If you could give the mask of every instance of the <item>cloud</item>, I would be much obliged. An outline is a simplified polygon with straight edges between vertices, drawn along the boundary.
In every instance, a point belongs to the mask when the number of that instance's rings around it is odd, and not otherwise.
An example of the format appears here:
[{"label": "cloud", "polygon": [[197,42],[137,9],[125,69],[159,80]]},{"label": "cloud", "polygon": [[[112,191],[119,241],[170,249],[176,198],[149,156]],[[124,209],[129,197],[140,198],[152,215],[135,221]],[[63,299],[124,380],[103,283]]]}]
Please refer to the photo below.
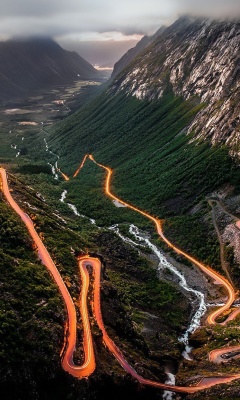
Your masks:
[{"label": "cloud", "polygon": [[162,24],[172,22],[179,14],[188,13],[208,15],[214,16],[240,15],[240,0],[234,0],[147,0],[39,0],[1,0],[0,13],[0,35],[7,35],[11,36],[22,35],[47,35],[52,36],[73,35],[79,35],[80,38],[90,32],[96,32],[100,34],[107,32],[120,32],[126,35],[152,33],[158,29]]},{"label": "cloud", "polygon": [[203,0],[199,1],[187,0],[175,0],[175,6],[180,12],[184,13],[199,14],[204,16],[221,17],[219,18],[228,17],[235,17],[240,16],[240,4],[239,0]]}]

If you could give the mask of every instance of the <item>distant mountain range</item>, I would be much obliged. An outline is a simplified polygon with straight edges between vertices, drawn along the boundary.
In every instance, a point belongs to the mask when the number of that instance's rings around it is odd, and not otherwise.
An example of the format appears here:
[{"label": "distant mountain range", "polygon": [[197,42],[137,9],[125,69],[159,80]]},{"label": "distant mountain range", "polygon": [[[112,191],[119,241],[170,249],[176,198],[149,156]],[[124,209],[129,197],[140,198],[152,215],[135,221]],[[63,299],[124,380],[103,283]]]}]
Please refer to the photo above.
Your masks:
[{"label": "distant mountain range", "polygon": [[0,98],[19,97],[31,91],[59,84],[68,83],[78,79],[89,80],[102,80],[102,74],[75,52],[66,51],[51,39],[45,38],[32,38],[25,40],[11,40],[0,43],[0,85],[1,89],[0,94]]}]

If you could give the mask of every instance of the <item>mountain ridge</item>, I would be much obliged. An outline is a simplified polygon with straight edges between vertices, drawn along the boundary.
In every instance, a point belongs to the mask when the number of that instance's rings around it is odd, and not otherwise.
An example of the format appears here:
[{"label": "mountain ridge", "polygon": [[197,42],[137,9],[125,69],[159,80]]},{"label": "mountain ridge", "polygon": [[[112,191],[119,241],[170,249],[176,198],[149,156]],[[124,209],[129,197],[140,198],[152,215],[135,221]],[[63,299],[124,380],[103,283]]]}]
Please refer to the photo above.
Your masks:
[{"label": "mountain ridge", "polygon": [[[179,253],[175,257],[163,242],[158,242],[153,225],[141,215],[126,207],[118,207],[105,195],[106,171],[112,169],[111,192],[122,200],[160,220],[165,234],[173,244],[223,275],[219,254],[219,244],[212,217],[215,211],[220,233],[229,225],[240,236],[234,220],[240,218],[239,209],[240,180],[238,163],[229,156],[229,150],[219,141],[212,147],[209,136],[197,141],[194,129],[186,136],[189,128],[199,117],[209,106],[218,105],[215,113],[221,112],[223,101],[238,93],[229,90],[238,82],[234,75],[221,86],[222,92],[214,93],[215,83],[210,80],[206,88],[201,79],[207,79],[209,73],[205,59],[220,36],[227,45],[231,39],[226,40],[226,32],[212,22],[180,19],[128,65],[108,88],[72,115],[50,128],[45,126],[37,133],[29,130],[24,137],[25,152],[13,161],[12,171],[24,181],[24,187],[11,181],[14,196],[18,196],[17,191],[28,192],[18,197],[22,207],[33,215],[33,219],[70,290],[77,300],[79,291],[78,274],[75,256],[80,254],[99,255],[104,262],[102,281],[103,318],[113,338],[118,334],[123,349],[138,370],[146,370],[147,363],[139,357],[139,351],[146,351],[147,359],[151,356],[163,367],[165,360],[176,361],[176,370],[180,359],[177,383],[194,385],[193,377],[209,377],[209,362],[206,355],[213,347],[230,346],[237,340],[238,332],[232,325],[223,329],[203,324],[189,344],[193,346],[191,361],[181,359],[183,347],[176,341],[181,333],[186,332],[187,326],[181,318],[187,316],[187,304],[176,295],[176,308],[170,296],[171,288],[159,288],[159,284],[147,279],[154,264],[158,271],[158,276],[179,285],[179,279],[167,271],[149,252],[150,248],[138,247],[133,255],[132,243],[125,243],[124,237],[134,238],[128,225],[135,224],[143,235],[162,249],[190,281],[193,288],[200,290],[213,306],[225,296],[220,285],[212,285],[208,295],[208,281],[204,276],[202,286],[193,271],[193,265],[187,264]],[[115,383],[122,373],[102,345],[97,358],[99,367],[95,376],[89,378],[85,394],[85,386],[76,394],[88,398],[105,397],[97,394],[96,385],[101,384],[109,397],[109,388],[113,379],[113,398],[119,388]],[[237,289],[239,285],[239,262],[233,262],[236,246],[227,239],[225,260]],[[235,383],[223,388],[218,387],[198,394],[196,399],[217,398],[233,398],[236,388]],[[227,364],[210,367],[211,373],[233,374],[238,367],[232,360]],[[60,386],[60,397],[71,395],[75,385],[82,385],[82,381],[70,381],[72,389],[62,379],[65,389]],[[152,335],[153,347],[143,346],[141,337],[134,335],[133,326],[148,340]],[[192,71],[191,65],[206,71],[195,81],[189,81]],[[140,97],[139,85],[147,70],[150,80],[145,82],[146,96]],[[162,320],[155,314],[160,305],[158,294],[165,294],[168,298],[160,312]],[[131,398],[155,398],[154,393],[149,395],[136,388]],[[193,64],[188,56],[179,59],[177,50],[186,52],[192,44]],[[218,200],[237,218],[231,219],[218,208]],[[103,338],[95,328],[93,336],[97,350]],[[9,343],[14,343],[11,336],[3,335],[7,342],[5,359],[8,360]],[[216,65],[220,65],[224,53],[216,48]],[[6,292],[6,305],[14,308],[15,298],[9,300],[7,285]],[[191,316],[194,316],[196,300],[190,296]],[[96,162],[110,168],[100,168],[85,154],[93,154]],[[7,274],[11,271],[8,264],[3,267],[7,284],[10,280]],[[62,180],[72,176],[77,167],[82,170],[74,179]],[[34,376],[29,374],[26,381],[33,384],[36,393]],[[17,259],[14,241],[11,250],[12,258]],[[117,292],[124,303],[122,308],[117,301]],[[166,328],[163,322],[173,324],[174,330]],[[1,147],[2,163],[6,162],[4,151]],[[38,190],[33,197],[32,184]],[[201,53],[196,43],[204,45]],[[126,377],[128,395],[130,379]],[[183,67],[175,76],[180,62]],[[135,259],[140,251],[144,258]],[[13,139],[15,144],[15,132],[9,133]],[[3,209],[4,223],[8,216]],[[49,346],[47,330],[44,337]],[[128,314],[134,323],[128,324]],[[209,90],[209,97],[201,98]],[[173,351],[174,341],[178,352]],[[160,374],[155,368],[155,373],[160,379]],[[152,321],[152,325],[146,318],[146,314]],[[7,361],[6,372],[10,376]],[[42,386],[46,391],[46,379]],[[114,234],[117,230],[123,237]],[[143,304],[143,313],[138,307]],[[129,338],[131,347],[126,347]],[[36,296],[36,307],[40,303]],[[201,92],[194,94],[197,87]],[[55,381],[51,387],[58,387]],[[27,301],[27,309],[32,303]],[[217,82],[222,80],[216,75]],[[238,324],[237,320],[229,323]],[[162,88],[159,81],[160,73]]]},{"label": "mountain ridge", "polygon": [[0,71],[1,97],[4,98],[15,96],[19,97],[33,90],[38,90],[45,87],[72,82],[78,79],[88,80],[89,79],[101,80],[101,74],[90,64],[79,55],[77,53],[64,50],[63,48],[50,38],[30,38],[28,39],[15,39],[0,43],[0,54],[1,60]]},{"label": "mountain ridge", "polygon": [[195,132],[195,139],[203,140],[208,139],[213,145],[217,143],[226,144],[231,148],[232,154],[240,156],[240,148],[238,142],[240,137],[239,126],[240,121],[239,116],[238,104],[240,81],[239,66],[240,26],[239,22],[228,22],[218,21],[202,18],[192,18],[183,16],[172,25],[164,30],[160,37],[138,57],[123,71],[114,80],[109,92],[116,93],[122,91],[129,95],[142,99],[152,100],[161,98],[164,93],[170,86],[176,96],[181,96],[186,100],[192,97],[196,96],[205,106],[187,129],[187,133]]},{"label": "mountain ridge", "polygon": [[111,77],[111,79],[113,79],[124,69],[129,65],[132,60],[137,56],[153,42],[159,36],[163,33],[166,28],[165,26],[161,26],[154,35],[150,36],[143,36],[141,40],[136,44],[136,46],[130,49],[115,63],[113,71]]}]

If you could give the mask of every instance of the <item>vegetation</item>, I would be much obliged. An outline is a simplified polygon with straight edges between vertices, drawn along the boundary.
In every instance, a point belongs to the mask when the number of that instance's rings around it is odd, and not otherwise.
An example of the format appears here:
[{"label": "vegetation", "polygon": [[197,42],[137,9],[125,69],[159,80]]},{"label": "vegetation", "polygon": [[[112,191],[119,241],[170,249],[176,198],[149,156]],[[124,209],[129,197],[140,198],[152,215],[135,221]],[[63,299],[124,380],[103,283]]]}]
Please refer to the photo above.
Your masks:
[{"label": "vegetation", "polygon": [[[28,235],[23,229],[18,219],[1,200],[0,205],[1,236],[0,267],[1,294],[0,307],[0,339],[1,391],[5,398],[14,399],[16,388],[22,389],[18,392],[21,399],[21,392],[32,393],[36,385],[40,391],[53,380],[55,375],[60,373],[59,353],[61,349],[63,337],[63,324],[64,312],[62,300],[48,273],[34,254]],[[34,374],[41,369],[40,379]]]},{"label": "vegetation", "polygon": [[[52,149],[60,154],[60,163],[62,168],[72,174],[81,161],[85,153],[94,153],[96,160],[114,168],[111,190],[120,197],[160,218],[178,217],[171,221],[173,241],[178,243],[186,250],[191,250],[200,259],[216,267],[219,265],[219,246],[209,224],[204,223],[204,214],[188,217],[189,212],[209,194],[226,183],[239,187],[240,182],[238,167],[228,154],[228,150],[223,147],[210,147],[208,143],[190,142],[191,137],[185,135],[184,130],[186,126],[203,105],[199,105],[196,98],[187,101],[174,97],[169,91],[161,100],[150,102],[139,100],[119,94],[110,99],[104,94],[70,118],[55,126],[49,134],[48,140]],[[98,224],[107,226],[125,221],[138,223],[145,229],[149,229],[150,224],[124,208],[116,209],[104,195],[102,187],[105,173],[88,161],[76,179],[68,183],[68,195],[83,213],[96,219]],[[204,229],[207,229],[207,246],[203,246]],[[184,232],[184,227],[190,233]]]},{"label": "vegetation", "polygon": [[[63,342],[65,312],[62,299],[46,268],[40,262],[27,232],[19,217],[14,214],[7,204],[1,201],[0,206],[1,236],[0,267],[1,271],[0,332],[1,345],[0,354],[1,375],[0,386],[5,398],[11,400],[27,398],[52,399],[57,395],[59,399],[72,398],[79,396],[95,399],[97,395],[106,397],[120,385],[122,395],[127,391],[136,393],[135,383],[129,382],[130,388],[120,377],[122,373],[114,360],[99,343],[99,333],[94,333],[95,340],[101,350],[97,353],[97,359],[108,375],[102,377],[99,370],[94,374],[89,386],[67,375],[62,369],[59,356]],[[149,351],[142,336],[133,326],[130,316],[134,309],[152,311],[163,314],[165,305],[171,305],[170,318],[165,330],[170,329],[174,332],[182,321],[182,314],[174,315],[174,304],[179,304],[179,295],[168,283],[158,284],[157,276],[146,261],[140,258],[135,251],[129,249],[111,232],[103,234],[89,228],[92,224],[79,225],[76,219],[66,217],[67,223],[62,222],[52,215],[52,209],[16,178],[9,176],[13,196],[30,215],[65,281],[76,304],[80,288],[78,267],[73,253],[85,253],[89,250],[95,253],[102,253],[104,260],[114,261],[114,266],[107,265],[105,280],[103,284],[103,317],[110,333],[120,346],[123,345],[125,352],[131,354],[131,363],[141,359],[146,365],[146,373],[151,375],[151,370],[161,372],[162,367],[149,357]],[[141,274],[142,285],[136,293],[131,295],[131,303],[122,297],[123,292],[114,281],[110,283],[108,278],[114,270],[119,277],[128,254],[129,263],[133,268],[128,270],[129,277],[134,270],[136,275]],[[106,238],[111,244],[109,250],[116,256],[109,259],[104,249]],[[117,309],[118,316],[115,326],[111,321]],[[116,377],[109,378],[110,368],[115,371]],[[142,294],[147,301],[149,295],[147,307],[141,299]],[[176,346],[177,337],[172,335],[173,346]],[[149,393],[147,389],[139,394],[139,400],[144,393]],[[114,292],[114,302],[112,301],[110,291]],[[156,392],[150,390],[153,400]],[[58,385],[57,391],[52,389]],[[109,292],[106,297],[106,287]],[[186,301],[182,299],[184,307]],[[81,323],[78,324],[81,332]],[[120,256],[121,251],[125,257]],[[93,324],[94,332],[97,331]]]},{"label": "vegetation", "polygon": [[[219,255],[219,243],[213,227],[206,219],[206,209],[202,210],[192,215],[187,215],[166,219],[164,226],[164,233],[177,247],[185,249],[189,253],[206,264],[218,270],[222,273]],[[205,235],[207,231],[209,235]],[[178,232],[176,237],[175,232]]]},{"label": "vegetation", "polygon": [[[154,232],[154,227],[148,220],[125,208],[118,208],[105,196],[103,188],[105,172],[88,160],[78,177],[67,182],[53,179],[48,162],[54,164],[57,160],[56,153],[60,156],[58,163],[61,170],[72,176],[86,153],[93,153],[97,161],[114,168],[112,191],[125,200],[165,220],[164,230],[169,238],[177,245],[215,268],[219,268],[219,246],[211,224],[205,219],[208,212],[204,202],[207,195],[226,183],[233,184],[237,193],[240,187],[238,168],[224,147],[209,147],[208,143],[190,142],[191,137],[185,135],[185,129],[202,106],[195,97],[185,102],[168,91],[161,100],[149,102],[119,94],[110,98],[104,93],[73,115],[46,132],[29,132],[24,142],[24,153],[16,160],[16,151],[10,148],[12,137],[5,137],[0,152],[1,164],[12,163],[9,167],[18,179],[11,178],[11,185],[17,198],[33,219],[62,275],[68,286],[73,298],[77,301],[80,288],[78,270],[74,254],[87,252],[101,254],[106,266],[103,285],[103,317],[109,330],[127,353],[132,344],[137,345],[138,355],[130,351],[134,362],[151,348],[143,340],[142,329],[147,314],[155,313],[160,324],[152,329],[155,334],[155,341],[165,354],[169,354],[169,341],[175,358],[179,353],[177,337],[187,324],[188,308],[186,301],[178,291],[166,282],[159,282],[151,263],[124,244],[112,232],[99,230],[97,226],[105,227],[118,223],[135,223],[146,231]],[[44,387],[48,387],[48,399],[56,397],[51,392],[54,385],[60,382],[58,399],[70,398],[75,394],[95,399],[99,393],[105,393],[107,385],[114,391],[119,372],[105,349],[99,350],[99,336],[93,321],[98,364],[108,371],[108,376],[101,379],[99,370],[95,381],[96,393],[90,391],[86,396],[86,384],[77,382],[62,372],[59,357],[63,334],[64,312],[62,301],[50,277],[34,253],[27,233],[23,234],[22,224],[1,201],[1,260],[3,297],[0,309],[3,329],[2,336],[4,344],[0,354],[2,369],[2,387],[9,390],[12,381],[17,388],[22,385],[28,398],[34,398],[34,387],[44,400]],[[66,203],[73,203],[85,218],[75,216]],[[68,190],[65,204],[59,201],[63,190]],[[43,136],[47,139],[51,153],[47,152]],[[42,373],[40,382],[37,377],[39,371],[38,359]],[[89,218],[94,218],[98,226],[89,223]],[[12,345],[19,349],[16,353],[10,350]],[[29,185],[41,194],[38,198]],[[16,364],[20,372],[14,376]],[[69,386],[72,393],[68,397]],[[35,343],[41,343],[38,349]],[[225,342],[222,335],[220,342]],[[228,260],[232,257],[229,251]]]}]

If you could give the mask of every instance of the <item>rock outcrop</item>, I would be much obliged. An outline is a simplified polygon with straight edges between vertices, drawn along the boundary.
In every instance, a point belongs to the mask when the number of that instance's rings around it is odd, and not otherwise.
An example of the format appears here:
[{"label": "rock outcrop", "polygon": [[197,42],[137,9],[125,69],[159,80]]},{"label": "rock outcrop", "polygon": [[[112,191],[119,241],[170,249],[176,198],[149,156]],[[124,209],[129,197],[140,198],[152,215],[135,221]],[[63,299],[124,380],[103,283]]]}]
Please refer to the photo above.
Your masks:
[{"label": "rock outcrop", "polygon": [[202,140],[209,139],[213,145],[217,143],[229,145],[232,153],[240,155],[240,135],[239,98],[240,76],[239,54],[240,40],[240,23],[231,21],[216,21],[208,19],[198,18],[182,17],[169,27],[138,57],[116,78],[111,89],[114,92],[124,91],[128,94],[141,99],[153,100],[161,98],[166,91],[171,89],[176,96],[181,96],[185,99],[196,97],[204,106],[192,122],[187,131],[195,133],[194,139]]}]

